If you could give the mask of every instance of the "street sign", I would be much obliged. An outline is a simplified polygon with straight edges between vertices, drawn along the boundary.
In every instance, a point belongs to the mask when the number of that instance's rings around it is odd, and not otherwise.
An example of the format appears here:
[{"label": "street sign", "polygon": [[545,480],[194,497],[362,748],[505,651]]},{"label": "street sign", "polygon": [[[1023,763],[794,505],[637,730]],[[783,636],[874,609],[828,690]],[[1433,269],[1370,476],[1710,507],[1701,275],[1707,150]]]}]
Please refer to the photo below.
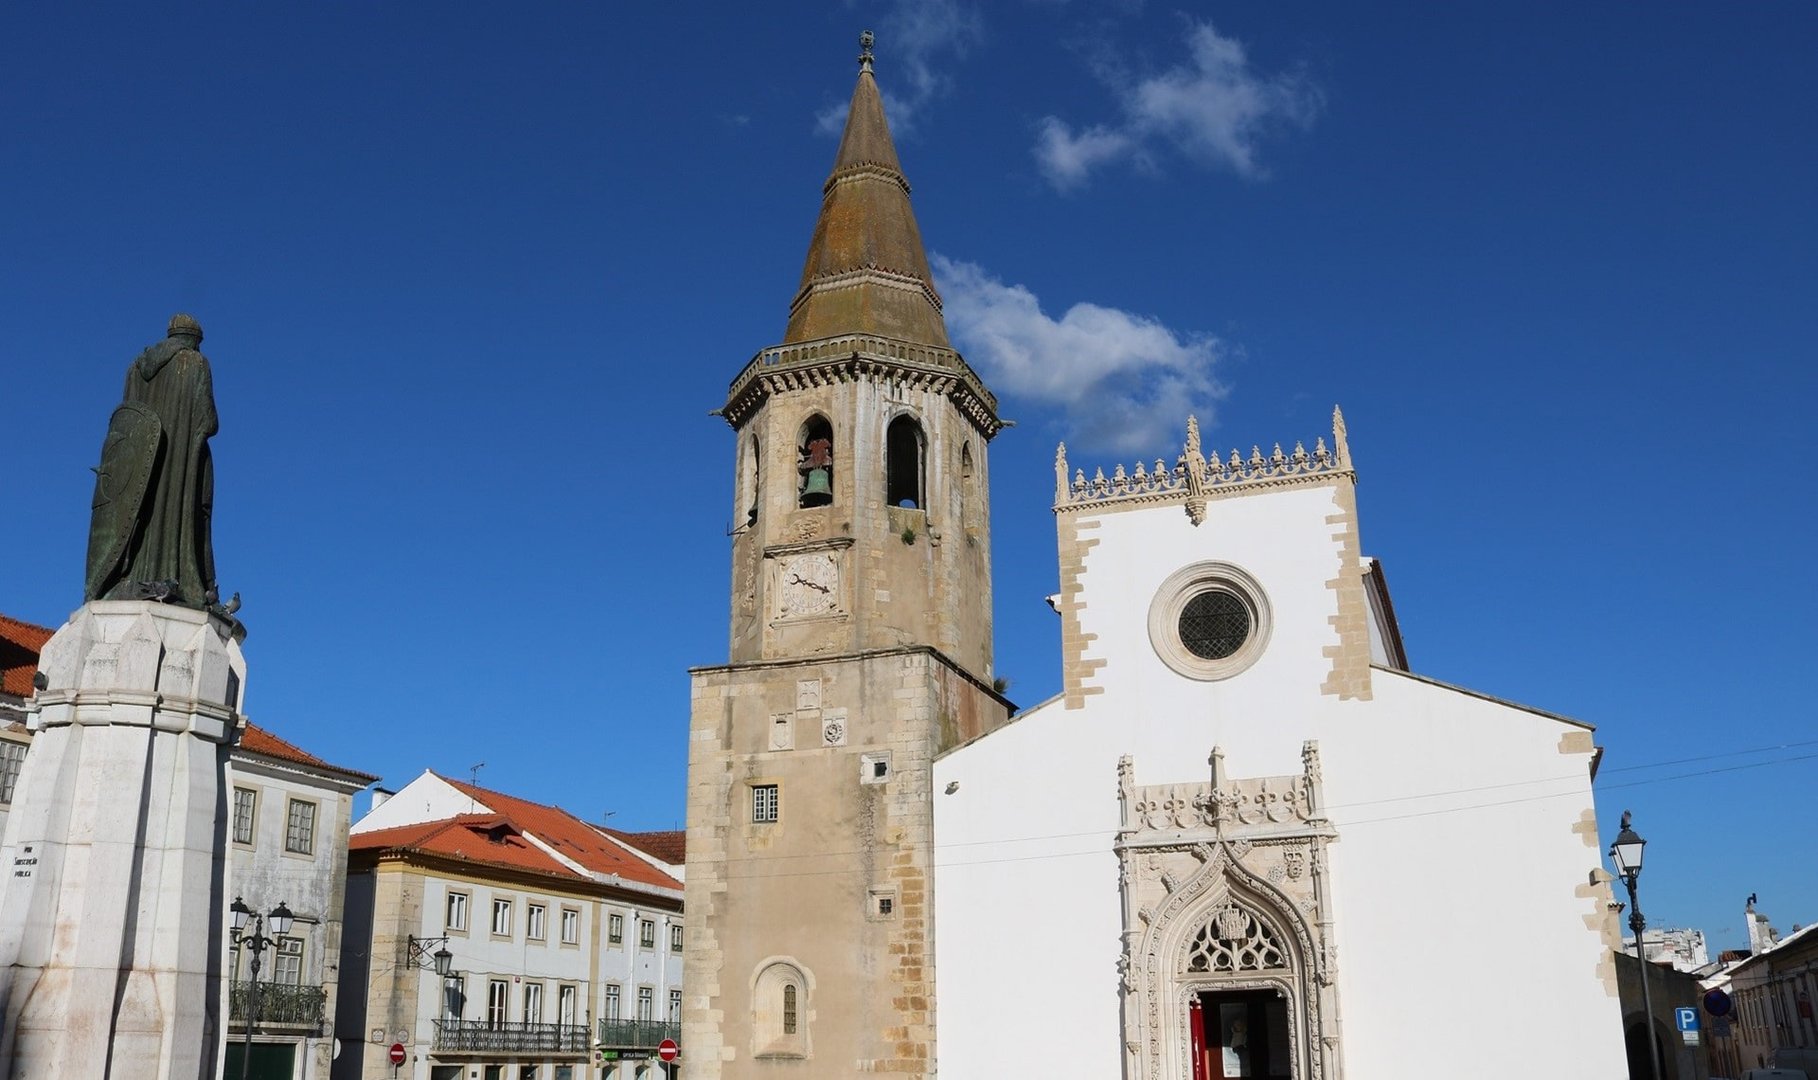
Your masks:
[{"label": "street sign", "polygon": [[658,1056],[665,1063],[675,1061],[679,1054],[679,1049],[677,1043],[670,1039],[663,1039],[658,1046]]},{"label": "street sign", "polygon": [[406,1059],[406,1050],[403,1044],[399,1043],[395,1043],[390,1046],[388,1054],[390,1063],[396,1066],[402,1065]]},{"label": "street sign", "polygon": [[1707,992],[1702,999],[1705,1010],[1715,1017],[1727,1016],[1732,1008],[1732,1002],[1730,997],[1722,988],[1716,988]]},{"label": "street sign", "polygon": [[1683,1033],[1697,1033],[1700,1029],[1700,1018],[1697,1008],[1689,1006],[1675,1007],[1675,1015],[1677,1030]]}]

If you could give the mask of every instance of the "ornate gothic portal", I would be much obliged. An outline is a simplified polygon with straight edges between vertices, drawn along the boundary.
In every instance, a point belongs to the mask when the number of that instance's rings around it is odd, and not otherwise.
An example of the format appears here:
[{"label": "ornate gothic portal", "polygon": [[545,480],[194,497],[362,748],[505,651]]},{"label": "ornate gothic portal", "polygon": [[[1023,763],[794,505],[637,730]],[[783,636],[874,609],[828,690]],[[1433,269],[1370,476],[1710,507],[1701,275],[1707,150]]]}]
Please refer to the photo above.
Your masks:
[{"label": "ornate gothic portal", "polygon": [[1123,995],[1126,1080],[1213,1080],[1240,1077],[1340,1080],[1342,1074],[1326,847],[1338,834],[1324,815],[1318,744],[1306,742],[1302,775],[1233,780],[1225,775],[1222,750],[1212,750],[1210,783],[1137,786],[1129,756],[1118,763],[1122,822],[1117,846],[1124,906]]}]

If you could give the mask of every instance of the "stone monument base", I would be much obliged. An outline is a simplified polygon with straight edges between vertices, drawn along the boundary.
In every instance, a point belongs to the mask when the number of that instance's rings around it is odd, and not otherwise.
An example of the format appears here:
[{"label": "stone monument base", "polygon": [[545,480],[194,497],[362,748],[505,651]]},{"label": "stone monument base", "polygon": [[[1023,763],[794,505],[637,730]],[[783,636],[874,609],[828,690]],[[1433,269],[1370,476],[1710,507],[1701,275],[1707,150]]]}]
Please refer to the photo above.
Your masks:
[{"label": "stone monument base", "polygon": [[223,945],[227,915],[223,896],[228,805],[225,770],[238,727],[244,668],[237,624],[205,612],[147,601],[93,601],[81,607],[44,647],[40,667],[45,683],[34,704],[32,745],[21,772],[0,852],[0,1078],[207,1079],[219,1074],[224,1023]]}]

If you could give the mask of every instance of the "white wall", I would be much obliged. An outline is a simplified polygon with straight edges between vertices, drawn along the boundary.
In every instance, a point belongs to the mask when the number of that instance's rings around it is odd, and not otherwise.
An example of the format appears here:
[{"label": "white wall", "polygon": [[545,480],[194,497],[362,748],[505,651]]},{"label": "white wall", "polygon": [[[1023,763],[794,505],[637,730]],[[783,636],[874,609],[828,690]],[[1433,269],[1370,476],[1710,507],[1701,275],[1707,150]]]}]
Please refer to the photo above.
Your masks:
[{"label": "white wall", "polygon": [[[1572,1063],[1571,1075],[1616,1077],[1626,1069],[1616,1000],[1597,975],[1602,941],[1583,919],[1596,905],[1573,894],[1598,864],[1597,844],[1571,831],[1591,802],[1585,755],[1559,753],[1563,722],[1382,670],[1373,671],[1374,700],[1342,702],[1319,691],[1332,663],[1321,650],[1338,642],[1332,625],[1340,551],[1326,516],[1340,512],[1329,487],[1306,487],[1214,501],[1197,529],[1177,506],[1104,514],[1087,557],[1081,629],[1096,636],[1087,655],[1109,661],[1091,680],[1105,691],[1071,712],[1058,699],[939,761],[935,768],[938,1037],[946,1080],[1022,1075],[1105,1078],[1121,1073],[1117,961],[1122,923],[1113,840],[1118,818],[1116,761],[1132,754],[1138,785],[1206,779],[1208,751],[1218,743],[1233,777],[1299,774],[1302,740],[1320,740],[1328,806],[1340,833],[1330,854],[1346,1072],[1349,1077],[1524,1077],[1533,1066],[1523,1055],[1496,1053],[1517,1029],[1545,1032],[1549,1060]],[[1163,664],[1148,642],[1148,607],[1162,581],[1187,563],[1209,559],[1234,563],[1257,578],[1274,612],[1269,647],[1250,669],[1221,682],[1188,681]],[[1486,926],[1521,927],[1524,947],[1489,956],[1480,943]]]}]

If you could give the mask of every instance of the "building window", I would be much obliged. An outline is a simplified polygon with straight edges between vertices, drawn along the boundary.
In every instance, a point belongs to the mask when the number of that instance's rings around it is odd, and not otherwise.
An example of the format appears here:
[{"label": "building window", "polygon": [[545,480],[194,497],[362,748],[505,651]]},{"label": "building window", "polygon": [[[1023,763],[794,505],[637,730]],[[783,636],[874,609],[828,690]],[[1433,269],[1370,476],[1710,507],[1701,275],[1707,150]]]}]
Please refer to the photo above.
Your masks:
[{"label": "building window", "polygon": [[1251,628],[1251,621],[1247,607],[1239,597],[1224,589],[1212,588],[1194,595],[1183,606],[1178,622],[1181,641],[1188,651],[1203,659],[1218,660],[1228,657],[1238,650],[1248,638]]},{"label": "building window", "polygon": [[921,426],[912,416],[904,414],[891,421],[886,432],[886,506],[916,509],[924,508],[923,493],[923,467],[924,441]]},{"label": "building window", "polygon": [[790,961],[776,961],[760,970],[754,986],[753,1006],[754,1046],[759,1055],[766,1057],[806,1057],[808,1050],[809,982],[803,970]]},{"label": "building window", "polygon": [[537,1080],[539,1070],[540,1066],[533,1064],[520,1065],[519,1080]]},{"label": "building window", "polygon": [[833,501],[832,480],[833,467],[832,430],[830,422],[823,416],[816,414],[805,422],[800,432],[798,446],[798,506],[805,508],[830,505]]},{"label": "building window", "polygon": [[613,914],[608,916],[608,936],[609,944],[622,944],[624,937],[624,919],[622,915]]},{"label": "building window", "polygon": [[1213,681],[1237,675],[1257,660],[1267,643],[1271,626],[1270,609],[1259,584],[1247,572],[1224,562],[1201,562],[1182,568],[1163,582],[1151,604],[1149,615],[1150,640],[1159,657],[1179,674],[1196,680]]},{"label": "building window", "polygon": [[578,988],[574,985],[563,985],[558,987],[558,1022],[564,1025],[572,1025],[576,1024],[578,1000]]},{"label": "building window", "polygon": [[747,507],[746,526],[754,525],[758,518],[761,502],[761,485],[762,473],[761,442],[754,433],[747,446],[747,462],[743,474],[745,489],[744,501]]},{"label": "building window", "polygon": [[621,989],[618,983],[608,983],[605,988],[605,994],[603,1010],[604,1019],[611,1020],[619,1020],[621,1015]]},{"label": "building window", "polygon": [[0,740],[0,804],[8,804],[12,802],[17,781],[27,749],[27,744],[11,740]]},{"label": "building window", "polygon": [[656,937],[656,929],[655,922],[651,920],[640,920],[639,931],[639,943],[641,948],[650,949],[655,947]]},{"label": "building window", "polygon": [[969,541],[976,542],[981,531],[982,520],[981,503],[970,447],[968,443],[962,446],[960,470],[961,474],[961,523]]},{"label": "building window", "polygon": [[538,982],[525,983],[522,1004],[522,1018],[525,1023],[533,1024],[542,1022],[543,983]]},{"label": "building window", "polygon": [[305,942],[301,937],[286,936],[279,939],[277,946],[272,978],[274,982],[292,985],[301,984]]},{"label": "building window", "polygon": [[752,785],[752,821],[759,823],[773,823],[779,821],[780,799],[779,785],[774,784]]},{"label": "building window", "polygon": [[465,1005],[465,976],[457,973],[450,976],[444,983],[443,1008],[443,1017],[447,1019],[458,1019],[463,1016]]},{"label": "building window", "polygon": [[450,892],[447,897],[445,928],[454,931],[465,931],[468,927],[468,897],[465,893]]},{"label": "building window", "polygon": [[529,902],[527,906],[527,939],[540,941],[546,939],[546,905]]},{"label": "building window", "polygon": [[578,944],[579,911],[566,908],[561,911],[561,924],[560,928],[561,942],[565,944]]},{"label": "building window", "polygon": [[683,951],[683,926],[674,924],[671,928],[670,941],[670,948],[672,952],[679,953]]},{"label": "building window", "polygon": [[681,1020],[682,1002],[682,990],[672,988],[669,992],[669,1023],[674,1024],[679,1024]]},{"label": "building window", "polygon": [[233,832],[233,841],[238,844],[250,845],[254,843],[257,796],[256,790],[236,787],[234,791]]},{"label": "building window", "polygon": [[654,991],[652,987],[642,985],[638,990],[638,1009],[637,1020],[644,1022],[654,1021]]},{"label": "building window", "polygon": [[285,850],[292,853],[308,855],[313,854],[315,829],[316,804],[301,800],[289,799],[287,809]]},{"label": "building window", "polygon": [[493,980],[489,982],[487,1015],[488,1026],[496,1028],[506,1023],[509,997],[510,984],[503,980]]},{"label": "building window", "polygon": [[513,902],[508,899],[494,899],[492,903],[491,933],[496,936],[510,936],[512,932]]}]

